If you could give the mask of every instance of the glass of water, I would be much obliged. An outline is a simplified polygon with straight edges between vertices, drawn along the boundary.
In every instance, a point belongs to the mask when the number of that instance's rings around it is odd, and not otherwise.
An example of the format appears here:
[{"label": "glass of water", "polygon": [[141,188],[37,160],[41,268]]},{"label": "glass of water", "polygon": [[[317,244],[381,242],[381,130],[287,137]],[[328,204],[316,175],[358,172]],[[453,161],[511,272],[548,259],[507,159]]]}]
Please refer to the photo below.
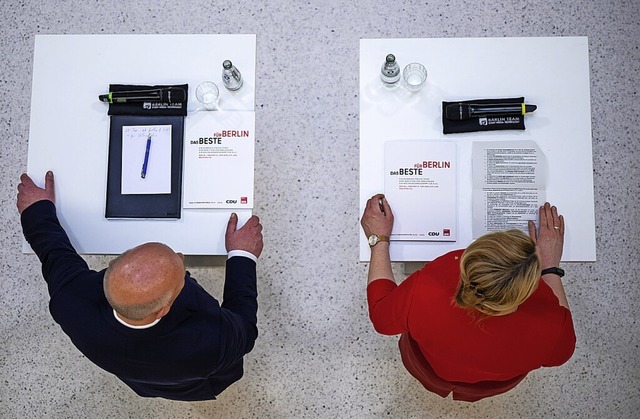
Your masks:
[{"label": "glass of water", "polygon": [[219,90],[216,84],[210,81],[206,81],[201,83],[197,86],[195,94],[198,101],[203,105],[206,110],[218,110]]},{"label": "glass of water", "polygon": [[413,92],[419,91],[423,86],[427,78],[427,70],[422,64],[418,63],[411,63],[406,65],[403,71],[403,78],[404,86],[409,90]]}]

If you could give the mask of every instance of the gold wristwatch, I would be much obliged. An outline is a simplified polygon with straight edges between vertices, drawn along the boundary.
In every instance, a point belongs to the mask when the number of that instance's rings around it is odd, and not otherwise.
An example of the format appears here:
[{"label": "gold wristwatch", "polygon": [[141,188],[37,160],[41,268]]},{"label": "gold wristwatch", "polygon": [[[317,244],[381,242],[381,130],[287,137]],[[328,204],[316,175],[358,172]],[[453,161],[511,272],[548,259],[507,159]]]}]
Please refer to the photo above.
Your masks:
[{"label": "gold wristwatch", "polygon": [[368,237],[368,242],[370,247],[374,247],[377,243],[385,241],[385,242],[389,242],[389,237],[387,236],[373,234]]}]

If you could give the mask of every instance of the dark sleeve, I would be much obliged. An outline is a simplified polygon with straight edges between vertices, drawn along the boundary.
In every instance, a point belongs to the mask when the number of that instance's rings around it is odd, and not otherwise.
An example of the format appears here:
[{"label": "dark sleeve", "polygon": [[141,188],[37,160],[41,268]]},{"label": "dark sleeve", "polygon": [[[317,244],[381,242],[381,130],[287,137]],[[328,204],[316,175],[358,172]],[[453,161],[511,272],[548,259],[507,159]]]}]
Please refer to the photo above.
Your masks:
[{"label": "dark sleeve", "polygon": [[229,366],[252,350],[258,335],[257,324],[257,284],[256,263],[249,258],[238,256],[227,259],[226,266],[224,292],[221,312],[222,316],[220,359],[220,367]]},{"label": "dark sleeve", "polygon": [[41,262],[43,276],[48,286],[49,295],[52,296],[69,282],[81,274],[89,271],[87,264],[77,253],[57,218],[55,205],[51,201],[43,200],[31,205],[22,212],[21,222],[25,238]]}]

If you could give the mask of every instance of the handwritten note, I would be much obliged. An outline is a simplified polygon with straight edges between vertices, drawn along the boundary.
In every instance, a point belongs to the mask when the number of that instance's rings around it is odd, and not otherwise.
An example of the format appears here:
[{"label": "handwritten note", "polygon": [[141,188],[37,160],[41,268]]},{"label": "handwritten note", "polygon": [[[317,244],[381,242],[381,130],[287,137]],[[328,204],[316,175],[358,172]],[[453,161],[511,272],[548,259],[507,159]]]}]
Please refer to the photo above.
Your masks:
[{"label": "handwritten note", "polygon": [[[122,195],[139,194],[171,194],[171,125],[150,125],[148,126],[124,126],[122,136],[122,170],[121,191]],[[147,162],[145,176],[142,178],[142,169],[146,158]],[[149,149],[147,158],[147,144],[149,139]]]}]

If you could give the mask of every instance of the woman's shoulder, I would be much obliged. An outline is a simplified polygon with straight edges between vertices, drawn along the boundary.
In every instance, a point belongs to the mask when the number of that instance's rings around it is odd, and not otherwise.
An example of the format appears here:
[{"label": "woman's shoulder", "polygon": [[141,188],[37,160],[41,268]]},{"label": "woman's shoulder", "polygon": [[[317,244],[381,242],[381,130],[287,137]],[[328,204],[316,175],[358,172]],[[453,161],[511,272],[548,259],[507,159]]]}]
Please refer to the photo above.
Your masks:
[{"label": "woman's shoulder", "polygon": [[448,288],[456,286],[459,279],[460,271],[460,259],[464,249],[449,252],[425,264],[424,267],[415,273],[419,282],[427,286],[431,285],[434,286],[439,285]]},{"label": "woman's shoulder", "polygon": [[460,260],[465,249],[460,249],[458,250],[454,250],[442,255],[430,262],[425,265],[423,269],[427,269],[431,271],[457,272],[459,273]]}]

